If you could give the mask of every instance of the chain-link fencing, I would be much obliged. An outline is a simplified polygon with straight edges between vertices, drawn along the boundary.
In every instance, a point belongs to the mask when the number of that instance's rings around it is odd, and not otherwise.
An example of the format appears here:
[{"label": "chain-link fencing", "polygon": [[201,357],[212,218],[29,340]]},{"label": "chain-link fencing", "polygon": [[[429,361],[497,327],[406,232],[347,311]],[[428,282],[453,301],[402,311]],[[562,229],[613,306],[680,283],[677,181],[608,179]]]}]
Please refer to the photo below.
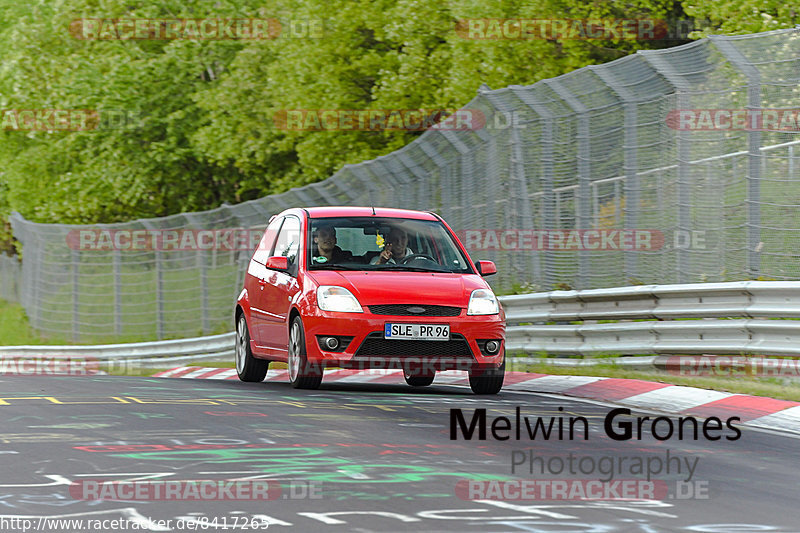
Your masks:
[{"label": "chain-link fencing", "polygon": [[21,264],[17,257],[12,257],[4,254],[0,254],[0,299],[13,302],[19,302],[19,288],[21,280]]},{"label": "chain-link fencing", "polygon": [[[15,214],[11,217],[14,233],[23,246],[22,269],[0,260],[3,297],[22,302],[33,326],[44,334],[84,341],[100,339],[131,340],[193,336],[230,330],[232,311],[254,243],[245,235],[246,246],[227,246],[219,236],[233,228],[263,230],[270,216],[292,206],[369,205],[437,211],[460,233],[474,258],[497,262],[499,274],[488,279],[498,291],[596,288],[636,284],[660,284],[753,279],[800,280],[800,261],[794,240],[800,233],[800,115],[800,27],[744,36],[717,36],[666,50],[644,51],[607,64],[588,67],[528,86],[513,86],[493,91],[485,86],[463,110],[463,124],[430,129],[404,148],[371,161],[346,166],[329,179],[281,194],[209,211],[93,227],[32,223]],[[178,246],[126,246],[139,235],[166,231]]]}]

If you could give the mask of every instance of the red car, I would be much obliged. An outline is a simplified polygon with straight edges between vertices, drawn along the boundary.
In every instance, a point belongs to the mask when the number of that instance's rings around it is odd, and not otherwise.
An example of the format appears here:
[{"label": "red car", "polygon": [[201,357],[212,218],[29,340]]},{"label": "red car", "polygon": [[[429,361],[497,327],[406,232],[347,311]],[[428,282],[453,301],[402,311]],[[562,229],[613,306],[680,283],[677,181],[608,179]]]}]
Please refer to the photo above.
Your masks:
[{"label": "red car", "polygon": [[271,361],[288,362],[289,378],[294,388],[318,388],[326,367],[355,368],[402,368],[407,384],[415,386],[431,385],[438,370],[468,370],[471,389],[478,394],[496,394],[502,387],[505,365],[505,314],[484,277],[497,272],[492,261],[471,262],[465,248],[445,221],[435,213],[385,208],[346,207],[291,208],[272,218],[250,262],[235,310],[237,374],[242,381],[262,382]]}]

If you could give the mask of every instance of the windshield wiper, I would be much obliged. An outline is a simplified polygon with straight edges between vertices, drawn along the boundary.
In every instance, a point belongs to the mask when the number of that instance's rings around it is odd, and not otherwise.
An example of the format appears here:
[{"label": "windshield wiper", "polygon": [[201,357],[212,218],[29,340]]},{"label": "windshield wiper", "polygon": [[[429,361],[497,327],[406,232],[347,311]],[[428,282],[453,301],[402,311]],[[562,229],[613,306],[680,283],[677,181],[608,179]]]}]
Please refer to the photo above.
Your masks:
[{"label": "windshield wiper", "polygon": [[344,265],[334,263],[332,264],[319,264],[311,266],[310,270],[362,270],[364,269],[352,267]]},{"label": "windshield wiper", "polygon": [[382,266],[375,270],[405,270],[419,272],[440,272],[438,273],[447,272],[451,272],[447,270],[441,270],[428,268],[418,267],[406,265],[392,265],[390,266]]}]

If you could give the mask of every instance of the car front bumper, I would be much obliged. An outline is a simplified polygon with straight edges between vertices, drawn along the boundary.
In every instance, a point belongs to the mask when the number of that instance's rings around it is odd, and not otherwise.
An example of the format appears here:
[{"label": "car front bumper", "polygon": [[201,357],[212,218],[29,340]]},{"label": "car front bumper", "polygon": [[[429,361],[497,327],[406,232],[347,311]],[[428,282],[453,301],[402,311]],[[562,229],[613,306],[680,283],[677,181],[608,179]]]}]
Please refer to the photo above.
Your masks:
[{"label": "car front bumper", "polygon": [[[303,321],[306,332],[306,349],[309,362],[330,367],[335,366],[345,368],[401,368],[412,373],[426,373],[443,370],[461,370],[472,371],[478,368],[498,368],[503,362],[505,335],[505,322],[501,315],[467,316],[463,310],[459,317],[375,315],[367,311],[363,313],[347,313],[318,311],[314,316],[304,316]],[[450,340],[440,341],[384,339],[384,327],[386,323],[446,324],[450,326]],[[330,336],[350,339],[345,348],[340,347],[335,351],[322,348],[318,339]],[[495,354],[491,355],[482,350],[486,340],[500,340],[500,347]]]}]

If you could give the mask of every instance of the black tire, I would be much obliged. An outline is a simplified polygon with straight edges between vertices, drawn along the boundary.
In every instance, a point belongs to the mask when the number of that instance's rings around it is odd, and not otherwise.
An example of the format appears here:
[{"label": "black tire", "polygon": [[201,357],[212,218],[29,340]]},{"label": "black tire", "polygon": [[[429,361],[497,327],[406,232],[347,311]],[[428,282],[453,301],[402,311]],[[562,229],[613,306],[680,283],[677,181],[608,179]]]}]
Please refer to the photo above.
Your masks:
[{"label": "black tire", "polygon": [[504,381],[505,365],[505,355],[504,353],[503,361],[499,368],[479,368],[474,371],[470,371],[469,376],[469,380],[470,386],[474,394],[487,395],[497,394],[501,389]]},{"label": "black tire", "polygon": [[409,386],[416,387],[423,387],[428,386],[432,384],[435,378],[435,372],[428,375],[410,375],[409,371],[404,371],[404,377],[406,382]]},{"label": "black tire", "polygon": [[250,343],[249,332],[244,314],[240,314],[237,324],[235,347],[235,360],[237,373],[240,380],[247,382],[259,382],[263,381],[267,373],[270,361],[255,358],[252,353]]},{"label": "black tire", "polygon": [[316,389],[320,386],[323,375],[323,369],[317,365],[310,364],[307,359],[304,328],[300,317],[295,317],[291,325],[289,335],[289,350],[288,362],[289,378],[290,382],[294,388],[303,389]]}]

